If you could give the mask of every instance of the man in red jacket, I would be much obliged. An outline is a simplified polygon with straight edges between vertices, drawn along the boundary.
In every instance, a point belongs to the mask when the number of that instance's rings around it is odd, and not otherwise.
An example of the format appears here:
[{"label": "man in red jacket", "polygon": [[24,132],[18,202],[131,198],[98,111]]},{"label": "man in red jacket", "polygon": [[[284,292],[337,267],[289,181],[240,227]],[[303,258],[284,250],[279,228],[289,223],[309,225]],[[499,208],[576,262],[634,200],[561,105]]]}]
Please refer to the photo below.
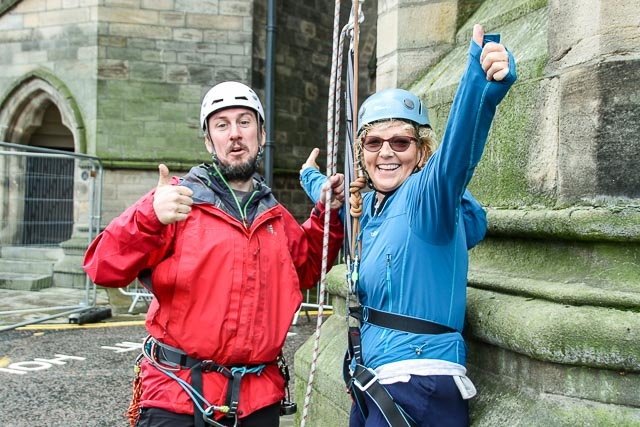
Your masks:
[{"label": "man in red jacket", "polygon": [[[137,277],[155,294],[145,320],[150,337],[144,343],[140,377],[141,395],[132,402],[132,422],[139,426],[279,426],[280,402],[285,398],[285,383],[279,364],[279,359],[290,324],[302,300],[300,289],[312,288],[321,275],[325,205],[319,202],[302,226],[276,199],[256,173],[265,141],[263,106],[254,91],[242,83],[224,82],[210,89],[203,99],[200,118],[206,148],[212,156],[212,163],[195,166],[184,177],[170,177],[168,167],[159,164],[159,185],[112,221],[91,244],[85,256],[84,269],[98,286],[125,287]],[[337,212],[344,202],[344,176],[337,174],[329,179],[322,196],[331,188],[328,265],[332,265],[340,249],[344,231]]]}]

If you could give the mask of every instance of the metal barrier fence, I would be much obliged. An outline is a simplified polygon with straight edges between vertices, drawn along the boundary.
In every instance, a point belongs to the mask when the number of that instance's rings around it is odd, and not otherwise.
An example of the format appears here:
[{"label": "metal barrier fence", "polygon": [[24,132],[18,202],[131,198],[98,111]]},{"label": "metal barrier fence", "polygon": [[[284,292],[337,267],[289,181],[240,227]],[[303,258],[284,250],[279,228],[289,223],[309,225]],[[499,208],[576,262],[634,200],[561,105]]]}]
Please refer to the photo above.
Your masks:
[{"label": "metal barrier fence", "polygon": [[[296,313],[292,322],[293,325],[297,325],[300,313],[305,312],[306,317],[310,322],[310,311],[316,311],[319,309],[320,291],[319,285],[307,291],[303,292],[303,302],[297,313]],[[333,307],[330,303],[330,294],[325,293],[325,300],[323,303],[323,310],[327,310],[329,311],[333,309]]]},{"label": "metal barrier fence", "polygon": [[[147,310],[153,295],[137,280],[125,288],[119,289],[120,293],[131,298],[131,303],[128,309],[128,313],[138,313]],[[300,307],[296,313],[292,321],[292,325],[297,325],[301,313],[304,312],[308,321],[311,321],[310,312],[319,310],[319,287],[317,286],[309,290],[303,291],[303,301]],[[323,310],[331,311],[334,307],[329,304],[330,300],[329,294],[325,294],[326,301],[323,304]],[[142,302],[144,304],[141,311],[140,306]]]},{"label": "metal barrier fence", "polygon": [[[102,186],[102,163],[96,157],[59,150],[0,142],[0,170],[1,174],[0,199],[0,331],[73,313],[95,306],[95,286],[84,273],[81,265],[66,267],[66,271],[60,272],[60,281],[54,269],[55,264],[64,263],[64,242],[79,238],[90,242],[100,230],[101,192]],[[82,300],[78,304],[58,305],[54,294],[43,291],[51,288],[70,287],[68,281],[74,284],[83,283]],[[22,300],[38,300],[35,290],[52,301],[38,301],[31,307],[16,308],[25,292],[30,293]],[[6,326],[6,319],[12,319],[19,315],[39,312],[46,315]],[[12,300],[14,309],[2,311]]]},{"label": "metal barrier fence", "polygon": [[[82,300],[77,304],[60,304],[61,300],[69,301],[58,292],[46,292],[52,288],[65,287],[56,282],[57,275],[52,269],[65,255],[62,246],[72,238],[83,238],[88,246],[100,230],[101,197],[103,169],[99,158],[65,151],[0,142],[0,247],[0,331],[56,318],[85,310],[96,306],[96,287],[77,264],[76,269],[83,278]],[[119,291],[131,298],[130,313],[138,311],[142,302],[145,310],[151,298],[151,294],[136,282]],[[309,319],[309,312],[318,309],[319,292],[317,287],[303,293],[303,302],[292,323],[297,324],[300,313],[304,312]],[[20,299],[30,301],[39,300],[32,304],[21,304]],[[322,307],[327,310],[333,309],[327,302]],[[30,320],[14,321],[31,315]]]}]

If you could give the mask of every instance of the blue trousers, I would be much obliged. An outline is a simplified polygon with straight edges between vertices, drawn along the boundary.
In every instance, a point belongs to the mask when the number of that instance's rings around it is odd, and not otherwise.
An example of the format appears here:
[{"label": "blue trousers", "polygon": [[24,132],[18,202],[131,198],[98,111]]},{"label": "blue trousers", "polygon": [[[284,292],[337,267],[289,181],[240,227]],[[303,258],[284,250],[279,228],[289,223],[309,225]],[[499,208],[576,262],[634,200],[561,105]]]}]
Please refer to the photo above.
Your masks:
[{"label": "blue trousers", "polygon": [[[408,383],[400,382],[384,386],[397,404],[421,427],[465,427],[469,426],[468,402],[462,398],[452,376],[412,376]],[[365,421],[360,410],[355,403],[352,405],[350,417],[350,427],[389,427],[381,412],[369,397],[365,395],[365,399],[368,411],[368,415]]]}]

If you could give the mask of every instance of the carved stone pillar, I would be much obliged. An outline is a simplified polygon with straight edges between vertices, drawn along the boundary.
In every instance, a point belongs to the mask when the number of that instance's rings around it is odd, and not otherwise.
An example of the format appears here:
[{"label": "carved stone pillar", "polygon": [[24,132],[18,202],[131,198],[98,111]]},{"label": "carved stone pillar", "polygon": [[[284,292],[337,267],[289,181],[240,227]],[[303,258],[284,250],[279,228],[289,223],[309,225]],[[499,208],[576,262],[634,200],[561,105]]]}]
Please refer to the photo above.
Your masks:
[{"label": "carved stone pillar", "polygon": [[378,33],[377,44],[377,77],[376,82],[377,90],[392,87],[404,87],[412,82],[429,67],[436,63],[442,56],[452,48],[455,40],[458,0],[439,1],[427,0],[379,0],[377,29]]}]

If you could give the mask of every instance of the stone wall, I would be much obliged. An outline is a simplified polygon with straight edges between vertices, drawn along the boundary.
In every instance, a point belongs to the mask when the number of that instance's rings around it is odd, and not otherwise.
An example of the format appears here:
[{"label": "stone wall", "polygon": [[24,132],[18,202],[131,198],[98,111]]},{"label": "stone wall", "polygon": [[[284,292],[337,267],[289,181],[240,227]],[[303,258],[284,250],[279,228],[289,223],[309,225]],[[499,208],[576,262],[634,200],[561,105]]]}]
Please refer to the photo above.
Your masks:
[{"label": "stone wall", "polygon": [[[0,138],[8,142],[27,143],[31,135],[36,130],[33,126],[39,110],[33,111],[24,107],[30,98],[47,89],[42,87],[34,88],[16,99],[10,96],[36,77],[42,78],[63,97],[67,97],[71,102],[57,108],[65,113],[63,120],[74,135],[76,152],[86,153],[85,141],[95,138],[95,126],[92,120],[96,113],[96,98],[97,82],[95,76],[98,58],[97,37],[97,27],[95,19],[97,1],[82,5],[78,2],[43,2],[35,0],[4,2],[0,22],[0,65],[2,69],[0,76]],[[56,101],[56,93],[49,96]],[[31,113],[35,118],[24,118]],[[72,112],[71,103],[77,109]],[[78,114],[78,121],[72,118]]]},{"label": "stone wall", "polygon": [[143,0],[126,4],[109,2],[98,8],[98,40],[100,59],[97,71],[98,85],[97,135],[95,149],[97,155],[116,166],[133,163],[193,161],[207,157],[199,130],[199,115],[200,101],[208,88],[219,81],[236,80],[252,84],[250,73],[253,25],[252,16],[253,1],[185,2]]},{"label": "stone wall", "polygon": [[[28,96],[22,88],[35,76],[42,80],[48,96],[42,102],[54,102],[74,137],[75,151],[100,156],[105,167],[104,220],[108,221],[139,196],[141,187],[125,191],[118,187],[134,180],[139,187],[153,186],[157,164],[164,161],[176,175],[182,173],[192,165],[208,160],[198,121],[200,101],[206,90],[217,82],[230,79],[243,81],[253,86],[264,100],[265,88],[266,0],[253,0],[212,2],[165,0],[54,2],[24,0],[3,2],[0,6],[0,63],[4,70],[0,78],[1,110],[0,139],[26,144],[38,123],[36,115],[20,107]],[[301,1],[286,5],[276,1],[275,116],[274,186],[277,197],[300,219],[307,218],[310,206],[298,184],[298,169],[313,147],[322,147],[320,166],[325,169],[327,126],[327,100],[331,66],[334,2],[324,0],[313,7]],[[375,48],[375,1],[366,3],[361,44],[361,90],[364,96],[373,89],[375,78],[367,65]],[[346,23],[350,4],[341,7],[340,27]]]},{"label": "stone wall", "polygon": [[192,165],[209,160],[199,125],[200,102],[205,92],[215,83],[226,80],[238,80],[251,84],[250,74],[253,26],[251,0],[216,3],[143,0],[129,3],[109,2],[99,7],[97,16],[100,59],[97,70],[98,80],[95,151],[105,164],[105,190],[103,200],[106,222],[157,183],[157,164],[163,162],[168,165],[172,174],[180,175]]},{"label": "stone wall", "polygon": [[[472,426],[520,425],[539,426],[608,425],[640,425],[640,314],[640,209],[636,168],[640,142],[638,48],[640,4],[626,1],[485,0],[467,20],[450,19],[459,23],[450,47],[446,35],[416,35],[414,26],[400,19],[389,58],[411,57],[408,47],[412,40],[437,40],[444,53],[416,79],[405,81],[400,73],[381,76],[416,92],[426,101],[436,134],[441,136],[462,71],[474,22],[483,24],[487,32],[499,32],[518,63],[518,81],[498,109],[485,151],[469,188],[488,211],[489,226],[488,238],[471,251],[465,337],[469,346],[468,371],[480,393],[471,402]],[[350,397],[334,390],[341,385],[341,358],[346,346],[346,328],[343,311],[326,321],[327,338],[322,338],[316,374],[322,375],[312,393],[310,423],[322,416],[326,425],[345,426]],[[296,398],[304,399],[312,348],[311,339],[296,355]],[[412,16],[411,7],[419,14],[436,3],[399,1],[379,10],[385,16]],[[342,265],[330,273],[328,283],[333,295],[346,295]],[[441,3],[447,11],[453,4]]]},{"label": "stone wall", "polygon": [[[307,218],[312,205],[300,187],[298,179],[299,169],[313,147],[319,147],[321,151],[318,162],[322,171],[326,172],[327,140],[328,124],[327,120],[329,88],[331,73],[335,8],[335,2],[331,0],[322,0],[317,2],[277,2],[276,24],[275,91],[274,178],[273,188],[279,200],[300,220]],[[369,63],[375,58],[376,34],[376,14],[377,0],[363,2],[364,21],[361,25],[359,49],[359,94],[360,102],[375,89],[375,62],[372,68]],[[266,76],[264,48],[266,44],[266,0],[256,1],[254,19],[254,54],[253,77],[256,87],[264,88]],[[339,29],[347,24],[351,3],[342,1]],[[337,164],[342,171],[342,153]],[[344,62],[343,69],[343,80],[347,70]]]},{"label": "stone wall", "polygon": [[[65,147],[79,153],[99,156],[103,168],[101,177],[100,223],[103,227],[156,184],[158,163],[167,163],[173,175],[182,175],[193,165],[209,160],[199,125],[200,100],[208,88],[223,80],[240,80],[254,87],[265,103],[265,79],[266,0],[222,0],[218,2],[171,0],[87,0],[77,1],[2,0],[0,6],[0,140],[33,145],[31,137],[41,126],[44,113],[54,106],[60,113],[60,122],[54,125],[68,128],[72,136]],[[328,83],[330,78],[334,3],[324,0],[311,7],[303,2],[277,3],[277,22],[275,70],[276,95],[273,108],[275,116],[274,193],[300,221],[308,217],[311,205],[298,183],[298,169],[313,147],[326,147]],[[82,243],[87,241],[87,217],[97,218],[77,202],[73,238],[61,244],[66,254],[57,265],[80,274],[72,281],[83,280],[81,265]],[[367,20],[360,57],[370,58],[375,46],[375,20]],[[370,68],[362,66],[360,83],[366,95],[376,76],[369,76]],[[350,5],[344,4],[341,10],[341,26],[346,23]],[[318,162],[325,169],[325,151]],[[375,9],[377,1],[369,1],[367,7]]]}]

